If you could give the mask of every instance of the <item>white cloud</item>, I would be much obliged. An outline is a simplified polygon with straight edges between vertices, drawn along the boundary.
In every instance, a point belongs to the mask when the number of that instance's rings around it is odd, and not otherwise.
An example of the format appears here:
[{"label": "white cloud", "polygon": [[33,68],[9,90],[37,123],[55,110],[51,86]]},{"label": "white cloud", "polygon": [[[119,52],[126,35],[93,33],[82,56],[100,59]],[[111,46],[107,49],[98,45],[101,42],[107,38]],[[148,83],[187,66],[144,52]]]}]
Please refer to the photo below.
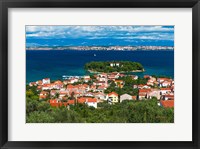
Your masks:
[{"label": "white cloud", "polygon": [[95,39],[104,39],[108,38],[119,39],[148,39],[167,40],[173,40],[174,32],[173,34],[174,29],[173,27],[169,28],[170,27],[156,26],[26,26],[26,37],[29,38],[65,38],[74,39],[78,38]]}]

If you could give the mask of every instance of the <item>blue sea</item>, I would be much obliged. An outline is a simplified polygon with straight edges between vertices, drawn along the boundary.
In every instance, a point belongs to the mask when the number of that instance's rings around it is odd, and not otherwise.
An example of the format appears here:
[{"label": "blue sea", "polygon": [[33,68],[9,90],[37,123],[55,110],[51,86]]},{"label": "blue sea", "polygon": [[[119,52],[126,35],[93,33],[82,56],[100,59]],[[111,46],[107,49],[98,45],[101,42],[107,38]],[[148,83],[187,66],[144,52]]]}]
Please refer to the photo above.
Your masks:
[{"label": "blue sea", "polygon": [[84,70],[84,64],[91,61],[102,61],[123,60],[133,61],[140,62],[143,66],[146,72],[142,72],[132,73],[141,76],[146,74],[151,75],[162,75],[169,76],[174,78],[174,51],[90,51],[68,50],[26,50],[26,82],[36,81],[48,77],[52,79],[52,80],[61,79],[63,75],[72,76],[81,76],[90,73]]}]

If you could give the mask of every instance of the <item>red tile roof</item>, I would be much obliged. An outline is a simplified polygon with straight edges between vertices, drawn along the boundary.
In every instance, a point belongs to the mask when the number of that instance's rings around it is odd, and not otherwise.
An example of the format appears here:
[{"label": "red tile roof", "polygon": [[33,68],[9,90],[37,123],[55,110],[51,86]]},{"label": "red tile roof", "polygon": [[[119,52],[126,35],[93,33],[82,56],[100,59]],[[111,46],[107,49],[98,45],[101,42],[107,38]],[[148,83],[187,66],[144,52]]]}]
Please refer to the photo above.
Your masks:
[{"label": "red tile roof", "polygon": [[78,103],[92,102],[97,102],[97,99],[96,98],[86,97],[81,97],[78,99]]},{"label": "red tile roof", "polygon": [[51,84],[43,84],[43,87],[51,87]]},{"label": "red tile roof", "polygon": [[139,89],[139,93],[146,93],[151,91],[151,89]]},{"label": "red tile roof", "polygon": [[56,85],[63,85],[63,82],[59,80],[58,80],[53,83]]},{"label": "red tile roof", "polygon": [[167,94],[167,95],[164,96],[166,97],[174,97],[174,95]]},{"label": "red tile roof", "polygon": [[110,74],[114,75],[118,75],[120,73],[116,72],[114,72]]},{"label": "red tile roof", "polygon": [[113,95],[118,96],[118,94],[114,92],[112,92],[107,95],[109,96]]},{"label": "red tile roof", "polygon": [[62,91],[61,90],[60,95],[66,95],[68,93],[66,91]]},{"label": "red tile roof", "polygon": [[46,91],[41,91],[40,93],[41,95],[48,94],[50,93]]},{"label": "red tile roof", "polygon": [[73,88],[74,86],[70,84],[71,85],[67,85],[67,88]]},{"label": "red tile roof", "polygon": [[85,103],[85,99],[84,98],[80,98],[76,101],[79,103]]},{"label": "red tile roof", "polygon": [[36,82],[31,82],[28,84],[36,84]]},{"label": "red tile roof", "polygon": [[89,85],[85,84],[82,85],[87,88]]},{"label": "red tile roof", "polygon": [[170,108],[174,107],[174,100],[161,100],[160,102],[162,106],[166,108]]},{"label": "red tile roof", "polygon": [[157,80],[170,81],[172,81],[172,79],[166,78],[157,78]]},{"label": "red tile roof", "polygon": [[137,96],[132,96],[132,99],[135,100],[137,99]]},{"label": "red tile roof", "polygon": [[144,75],[145,80],[146,78],[150,78],[150,76],[148,75]]},{"label": "red tile roof", "polygon": [[91,78],[84,78],[84,80],[91,80]]},{"label": "red tile roof", "polygon": [[69,104],[67,102],[64,102],[62,103],[65,107]]},{"label": "red tile roof", "polygon": [[44,78],[44,80],[50,80],[50,78]]},{"label": "red tile roof", "polygon": [[159,88],[162,90],[171,90],[171,88]]},{"label": "red tile roof", "polygon": [[49,100],[50,104],[53,103],[57,103],[59,102],[55,99],[51,99]]},{"label": "red tile roof", "polygon": [[88,98],[88,101],[86,102],[97,102],[97,99],[95,98]]},{"label": "red tile roof", "polygon": [[49,104],[53,107],[58,107],[59,105],[59,103],[51,103]]},{"label": "red tile roof", "polygon": [[69,100],[68,99],[67,104],[71,105],[69,104],[74,104],[76,102],[73,100]]},{"label": "red tile roof", "polygon": [[123,82],[123,80],[115,80],[115,82]]}]

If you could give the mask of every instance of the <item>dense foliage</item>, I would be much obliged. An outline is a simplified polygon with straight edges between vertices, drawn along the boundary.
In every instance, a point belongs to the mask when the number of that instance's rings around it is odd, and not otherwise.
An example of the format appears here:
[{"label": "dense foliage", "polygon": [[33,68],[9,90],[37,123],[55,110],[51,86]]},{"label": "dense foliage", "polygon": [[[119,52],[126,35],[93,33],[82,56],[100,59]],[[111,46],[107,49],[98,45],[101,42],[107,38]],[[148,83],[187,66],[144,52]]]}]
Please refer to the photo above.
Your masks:
[{"label": "dense foliage", "polygon": [[107,62],[109,61],[105,62],[100,61],[98,62],[92,62],[86,63],[84,68],[87,70],[97,72],[104,72],[108,73],[113,72],[128,72],[137,71],[135,70],[143,71],[143,67],[142,64],[138,63],[139,62],[124,61],[114,62],[116,61]]},{"label": "dense foliage", "polygon": [[151,76],[157,79],[158,78],[167,78],[172,79],[172,77],[164,75],[153,75]]},{"label": "dense foliage", "polygon": [[57,108],[51,107],[47,100],[42,101],[38,99],[37,91],[33,88],[27,87],[26,96],[26,122],[29,123],[87,123],[174,123],[174,108],[164,108],[157,105],[157,99],[146,100],[140,101],[125,101],[121,103],[118,103],[114,105],[110,105],[106,102],[102,103],[98,103],[98,109],[93,108],[83,104],[79,104],[75,106],[70,106],[70,109],[65,107],[61,107]]}]

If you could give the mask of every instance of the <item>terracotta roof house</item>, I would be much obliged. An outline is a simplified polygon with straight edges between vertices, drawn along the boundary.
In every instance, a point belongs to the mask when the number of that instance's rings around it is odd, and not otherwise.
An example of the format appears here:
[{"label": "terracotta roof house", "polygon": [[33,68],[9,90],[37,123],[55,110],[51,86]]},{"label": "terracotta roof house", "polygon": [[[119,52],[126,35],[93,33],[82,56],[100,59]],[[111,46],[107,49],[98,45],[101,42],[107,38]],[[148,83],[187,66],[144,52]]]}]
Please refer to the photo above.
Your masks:
[{"label": "terracotta roof house", "polygon": [[41,91],[43,92],[40,92],[39,97],[39,99],[46,99],[48,97],[49,93],[50,92],[45,91]]},{"label": "terracotta roof house", "polygon": [[97,108],[97,99],[96,98],[86,97],[81,97],[79,98],[78,99],[78,103],[83,103],[87,104],[87,105],[92,107]]},{"label": "terracotta roof house", "polygon": [[44,78],[42,81],[43,84],[50,84],[50,78]]},{"label": "terracotta roof house", "polygon": [[74,105],[75,103],[75,101],[73,100],[68,100],[67,103],[69,105]]},{"label": "terracotta roof house", "polygon": [[42,86],[42,90],[48,90],[52,89],[52,85],[50,84],[43,84]]},{"label": "terracotta roof house", "polygon": [[[57,99],[50,99],[49,102],[52,107],[59,107],[60,105],[60,104]],[[62,103],[61,104],[62,106]]]},{"label": "terracotta roof house", "polygon": [[108,101],[108,102],[113,104],[114,103],[120,102],[119,101],[118,94],[114,92],[109,93],[106,97],[106,98]]},{"label": "terracotta roof house", "polygon": [[160,103],[160,105],[166,108],[173,108],[174,106],[174,100],[161,100]]},{"label": "terracotta roof house", "polygon": [[147,99],[148,97],[147,96],[150,91],[151,93],[151,89],[139,89],[139,100],[141,100],[145,98]]},{"label": "terracotta roof house", "polygon": [[123,88],[124,84],[124,81],[122,80],[116,80],[114,81],[116,85],[120,88]]},{"label": "terracotta roof house", "polygon": [[151,76],[149,75],[144,75],[145,80],[146,79],[151,78]]}]

